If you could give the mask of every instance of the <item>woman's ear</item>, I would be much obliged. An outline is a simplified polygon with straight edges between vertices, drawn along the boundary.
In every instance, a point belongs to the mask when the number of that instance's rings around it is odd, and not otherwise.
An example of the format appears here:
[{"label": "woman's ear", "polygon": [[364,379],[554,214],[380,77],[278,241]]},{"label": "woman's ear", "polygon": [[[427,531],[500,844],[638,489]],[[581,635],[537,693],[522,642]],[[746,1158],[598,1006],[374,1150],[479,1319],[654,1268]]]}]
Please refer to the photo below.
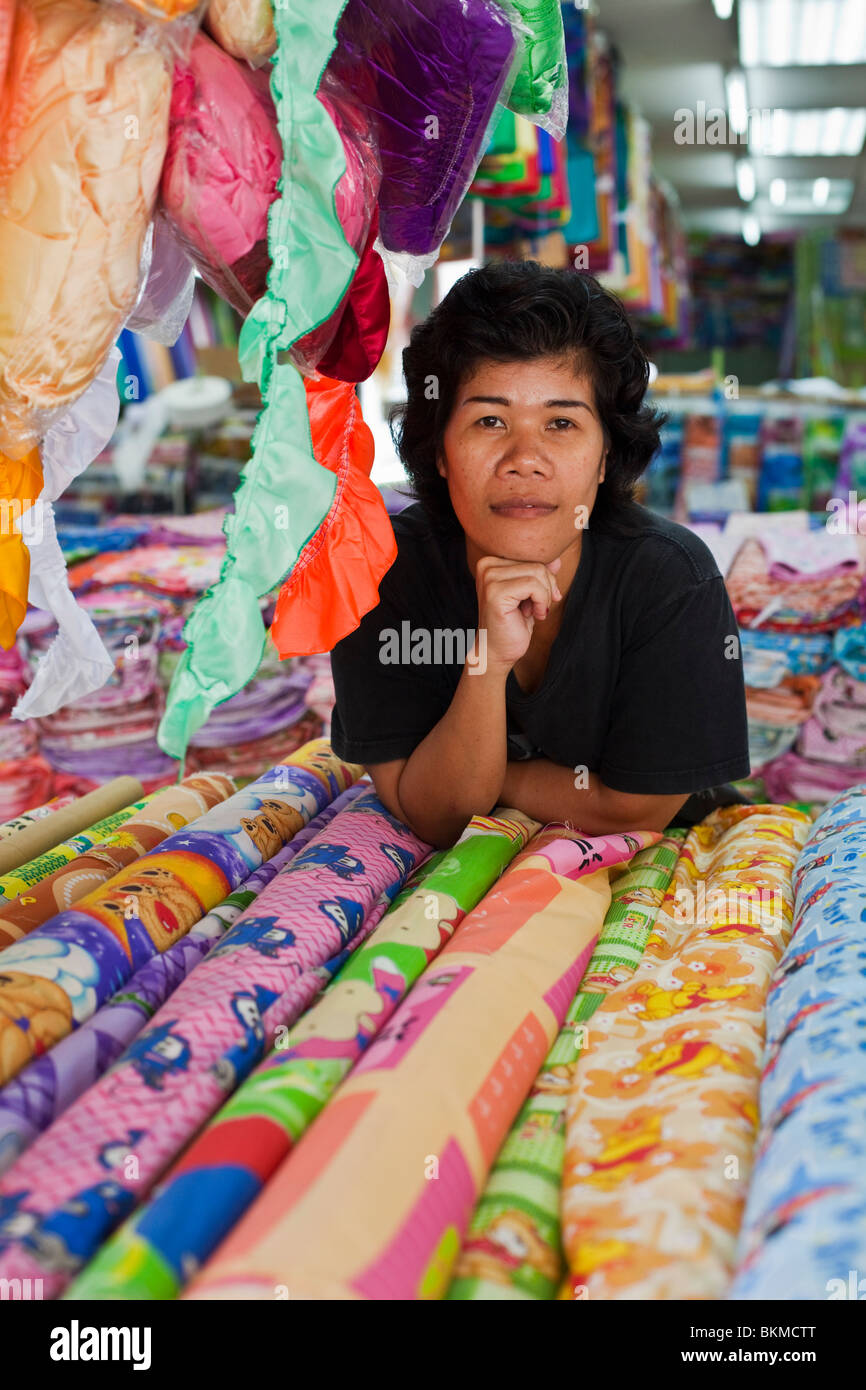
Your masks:
[{"label": "woman's ear", "polygon": [[443,457],[442,455],[437,453],[436,460],[436,468],[441,477],[447,478],[447,474]]},{"label": "woman's ear", "polygon": [[600,484],[604,481],[606,473],[607,452],[606,450],[602,457],[598,482]]}]

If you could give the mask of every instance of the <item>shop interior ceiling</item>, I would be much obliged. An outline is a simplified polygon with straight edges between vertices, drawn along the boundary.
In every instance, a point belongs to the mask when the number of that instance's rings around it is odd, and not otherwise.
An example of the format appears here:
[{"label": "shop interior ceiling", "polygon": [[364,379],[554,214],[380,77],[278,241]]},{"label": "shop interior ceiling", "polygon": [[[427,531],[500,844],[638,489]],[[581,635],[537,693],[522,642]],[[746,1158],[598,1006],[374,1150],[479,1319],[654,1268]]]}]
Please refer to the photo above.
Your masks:
[{"label": "shop interior ceiling", "polygon": [[[830,123],[851,133],[866,120],[853,114],[866,106],[866,0],[735,0],[730,18],[720,20],[710,0],[653,0],[653,4],[635,4],[635,0],[598,0],[598,24],[614,43],[622,59],[621,88],[625,97],[635,103],[651,125],[654,168],[673,185],[681,199],[686,227],[738,235],[746,213],[756,213],[763,233],[866,227],[866,157],[861,146],[859,154],[778,155],[767,152],[779,128],[763,112],[837,111]],[[727,112],[731,87],[728,74],[743,74],[750,130],[764,149],[749,148],[726,124],[709,129],[714,111]],[[815,181],[850,180],[854,190],[845,212],[812,211]],[[755,196],[748,204],[737,190],[737,162],[746,159],[752,164]],[[695,113],[694,136],[726,134],[726,143],[679,143],[688,128],[680,115],[684,109]],[[817,132],[826,149],[832,147],[833,132]],[[749,63],[757,33],[759,65]],[[843,56],[861,61],[812,61]],[[818,183],[818,200],[828,191]]]}]

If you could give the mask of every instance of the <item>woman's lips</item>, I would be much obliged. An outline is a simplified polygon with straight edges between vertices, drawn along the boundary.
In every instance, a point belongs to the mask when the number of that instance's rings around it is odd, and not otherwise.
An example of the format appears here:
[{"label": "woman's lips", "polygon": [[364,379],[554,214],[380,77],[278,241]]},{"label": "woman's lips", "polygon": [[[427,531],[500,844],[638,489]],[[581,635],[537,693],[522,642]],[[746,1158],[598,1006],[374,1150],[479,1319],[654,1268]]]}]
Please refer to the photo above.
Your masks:
[{"label": "woman's lips", "polygon": [[497,516],[519,519],[529,519],[547,516],[556,510],[556,504],[547,503],[539,501],[514,499],[516,500],[491,505],[491,509]]}]

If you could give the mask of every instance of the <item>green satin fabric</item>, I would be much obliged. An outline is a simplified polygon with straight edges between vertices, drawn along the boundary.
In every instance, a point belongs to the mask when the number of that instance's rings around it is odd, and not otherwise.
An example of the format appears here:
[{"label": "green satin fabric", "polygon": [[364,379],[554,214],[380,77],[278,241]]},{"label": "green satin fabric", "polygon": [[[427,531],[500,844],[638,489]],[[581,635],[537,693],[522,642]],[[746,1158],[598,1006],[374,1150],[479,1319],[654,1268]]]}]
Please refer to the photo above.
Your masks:
[{"label": "green satin fabric", "polygon": [[278,42],[270,78],[284,154],[280,193],[269,212],[270,269],[267,292],[253,307],[240,333],[239,358],[244,380],[258,381],[265,404],[252,440],[252,456],[235,497],[235,513],[224,523],[228,546],[220,580],[197,605],[183,629],[187,647],[177,667],[158,734],[159,745],[171,756],[183,758],[190,739],[216,705],[242,689],[253,677],[261,660],[266,635],[257,600],[281,583],[327,515],[334,500],[338,478],[314,459],[303,378],[294,366],[280,359],[293,343],[330,317],[345,293],[359,262],[344,236],[335,205],[335,188],[346,171],[342,142],[326,110],[315,96],[321,74],[335,45],[335,29],[347,0],[289,0],[273,11]]}]

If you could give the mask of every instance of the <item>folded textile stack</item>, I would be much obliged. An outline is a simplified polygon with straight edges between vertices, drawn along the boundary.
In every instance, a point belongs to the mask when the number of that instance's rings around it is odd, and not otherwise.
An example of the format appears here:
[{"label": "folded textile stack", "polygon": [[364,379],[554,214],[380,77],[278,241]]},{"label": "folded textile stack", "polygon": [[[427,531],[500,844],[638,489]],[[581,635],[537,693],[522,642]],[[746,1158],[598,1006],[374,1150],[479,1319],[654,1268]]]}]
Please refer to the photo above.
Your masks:
[{"label": "folded textile stack", "polygon": [[752,774],[762,780],[766,796],[773,801],[822,804],[861,778],[866,767],[866,591],[863,539],[849,532],[838,534],[823,526],[809,528],[807,513],[783,514],[785,523],[760,525],[760,518],[730,519],[721,537],[741,541],[726,581],[740,630],[746,690]]},{"label": "folded textile stack", "polygon": [[[165,705],[165,694],[184,646],[183,627],[199,595],[218,578],[225,551],[223,534],[224,509],[189,516],[119,517],[94,538],[87,527],[60,528],[60,536],[90,555],[70,570],[71,583],[114,663],[114,673],[104,687],[61,708],[55,713],[24,723],[7,717],[57,633],[52,616],[33,608],[22,623],[20,647],[4,654],[0,672],[0,762],[12,764],[4,779],[0,812],[5,820],[69,787],[80,794],[122,772],[138,776],[148,792],[176,781],[179,764],[160,749],[156,735]],[[243,786],[327,728],[334,699],[328,655],[281,662],[269,639],[258,671],[249,685],[217,708],[191,741],[186,770],[227,771]],[[130,541],[126,549],[94,543],[116,533]],[[314,708],[305,695],[315,681]],[[274,604],[266,598],[262,604],[266,617]]]}]

